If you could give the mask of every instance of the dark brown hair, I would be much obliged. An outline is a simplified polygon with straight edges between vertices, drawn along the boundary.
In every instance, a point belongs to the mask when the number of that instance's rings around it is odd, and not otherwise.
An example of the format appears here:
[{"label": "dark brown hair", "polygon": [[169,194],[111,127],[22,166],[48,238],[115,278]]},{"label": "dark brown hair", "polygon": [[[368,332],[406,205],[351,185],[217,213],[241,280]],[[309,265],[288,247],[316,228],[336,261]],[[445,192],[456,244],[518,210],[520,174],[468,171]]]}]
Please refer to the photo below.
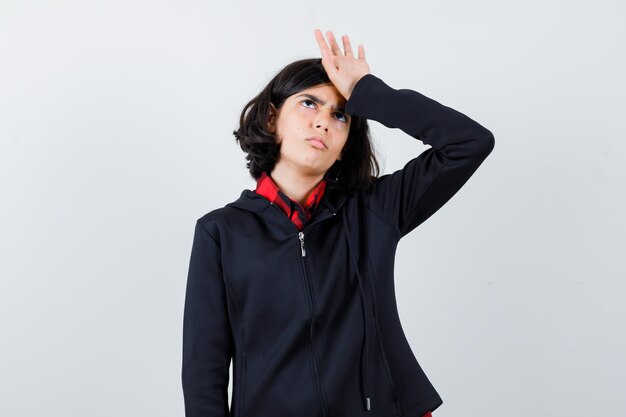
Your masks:
[{"label": "dark brown hair", "polygon": [[[321,62],[321,58],[299,60],[289,64],[276,75],[259,94],[246,104],[240,116],[240,127],[232,133],[246,155],[247,164],[250,174],[256,181],[263,171],[271,172],[280,155],[280,143],[277,143],[275,135],[267,129],[270,113],[270,102],[278,110],[287,98],[305,89],[322,84],[332,84]],[[372,148],[367,119],[356,115],[351,115],[351,124],[347,140],[341,155],[341,160],[335,162],[328,170],[325,177],[328,187],[337,188],[345,192],[367,188],[379,174],[379,165]]]}]

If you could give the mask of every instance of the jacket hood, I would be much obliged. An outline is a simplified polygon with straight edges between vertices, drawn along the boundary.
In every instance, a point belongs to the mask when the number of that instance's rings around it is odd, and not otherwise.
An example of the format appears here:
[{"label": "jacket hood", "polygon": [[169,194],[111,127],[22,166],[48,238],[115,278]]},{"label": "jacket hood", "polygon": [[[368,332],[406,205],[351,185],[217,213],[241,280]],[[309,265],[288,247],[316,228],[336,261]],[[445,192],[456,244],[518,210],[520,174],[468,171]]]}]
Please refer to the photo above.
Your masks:
[{"label": "jacket hood", "polygon": [[[248,189],[244,189],[241,193],[238,199],[226,205],[228,207],[234,207],[254,212],[258,212],[266,207],[269,202],[266,198],[257,193],[253,190]],[[332,213],[337,213],[343,205],[349,196],[335,188],[327,187],[320,204],[326,206]]]}]

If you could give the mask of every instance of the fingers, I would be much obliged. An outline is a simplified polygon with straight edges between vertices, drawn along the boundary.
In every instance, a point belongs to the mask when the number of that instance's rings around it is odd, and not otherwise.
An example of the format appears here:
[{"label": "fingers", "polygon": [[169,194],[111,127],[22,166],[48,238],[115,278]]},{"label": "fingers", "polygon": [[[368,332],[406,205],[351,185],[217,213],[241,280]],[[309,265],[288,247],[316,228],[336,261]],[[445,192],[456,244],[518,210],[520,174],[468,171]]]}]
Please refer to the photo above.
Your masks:
[{"label": "fingers", "polygon": [[315,36],[323,58],[326,60],[330,61],[332,54],[324,37],[319,29],[315,29]]},{"label": "fingers", "polygon": [[[330,59],[333,55],[338,56],[336,55],[342,56],[345,52],[345,56],[354,58],[354,53],[351,46],[350,40],[348,35],[342,35],[342,42],[344,50],[343,54],[332,32],[327,30],[326,35],[331,46],[329,46],[320,29],[315,29],[315,35],[323,57],[326,60],[330,61]],[[358,60],[366,60],[364,45],[358,45]]]},{"label": "fingers", "polygon": [[334,55],[342,55],[341,49],[340,48],[332,32],[333,31],[327,31],[326,33],[328,40],[329,38],[330,47]]},{"label": "fingers", "polygon": [[343,45],[345,54],[347,56],[353,57],[354,56],[353,53],[349,38],[347,35],[343,35],[342,38]]}]

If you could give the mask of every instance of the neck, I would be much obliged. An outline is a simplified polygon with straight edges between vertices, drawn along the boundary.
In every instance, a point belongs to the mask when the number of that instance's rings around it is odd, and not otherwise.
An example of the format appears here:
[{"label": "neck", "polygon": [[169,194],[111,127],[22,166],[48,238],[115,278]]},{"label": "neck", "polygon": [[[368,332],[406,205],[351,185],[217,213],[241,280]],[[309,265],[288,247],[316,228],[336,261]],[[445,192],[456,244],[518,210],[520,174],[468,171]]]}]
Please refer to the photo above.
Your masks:
[{"label": "neck", "polygon": [[282,164],[277,163],[269,175],[276,184],[280,190],[290,198],[304,205],[308,196],[324,177],[324,173],[316,174],[306,174],[294,169],[288,169]]}]

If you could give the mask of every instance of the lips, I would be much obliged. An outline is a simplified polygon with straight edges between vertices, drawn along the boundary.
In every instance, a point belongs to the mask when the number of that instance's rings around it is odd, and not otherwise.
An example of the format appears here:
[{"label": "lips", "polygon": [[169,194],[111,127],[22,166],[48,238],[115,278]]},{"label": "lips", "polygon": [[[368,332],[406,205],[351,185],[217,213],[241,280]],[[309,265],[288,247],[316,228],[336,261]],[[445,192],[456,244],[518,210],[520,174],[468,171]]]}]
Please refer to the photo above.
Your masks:
[{"label": "lips", "polygon": [[327,146],[325,142],[322,138],[318,137],[311,137],[306,139],[309,142],[315,147],[319,149],[327,149]]}]

